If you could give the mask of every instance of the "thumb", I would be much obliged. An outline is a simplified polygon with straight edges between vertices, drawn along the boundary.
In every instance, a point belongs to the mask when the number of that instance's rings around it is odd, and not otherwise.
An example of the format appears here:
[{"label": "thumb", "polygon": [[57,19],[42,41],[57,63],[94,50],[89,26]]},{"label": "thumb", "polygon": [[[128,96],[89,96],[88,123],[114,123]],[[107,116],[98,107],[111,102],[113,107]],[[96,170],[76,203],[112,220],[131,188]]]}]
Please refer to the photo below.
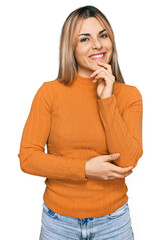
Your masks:
[{"label": "thumb", "polygon": [[120,157],[120,153],[113,153],[111,154],[105,156],[107,156],[105,160],[106,161],[112,161],[118,159]]}]

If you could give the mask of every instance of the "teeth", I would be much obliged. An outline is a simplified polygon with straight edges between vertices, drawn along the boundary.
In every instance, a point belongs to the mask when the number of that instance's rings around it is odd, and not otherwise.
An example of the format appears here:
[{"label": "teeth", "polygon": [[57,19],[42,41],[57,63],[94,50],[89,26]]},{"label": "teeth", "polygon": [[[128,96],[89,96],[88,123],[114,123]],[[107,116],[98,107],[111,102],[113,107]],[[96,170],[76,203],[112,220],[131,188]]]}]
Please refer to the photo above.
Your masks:
[{"label": "teeth", "polygon": [[96,55],[90,57],[92,58],[99,58],[104,56],[104,54],[99,54],[101,55]]}]

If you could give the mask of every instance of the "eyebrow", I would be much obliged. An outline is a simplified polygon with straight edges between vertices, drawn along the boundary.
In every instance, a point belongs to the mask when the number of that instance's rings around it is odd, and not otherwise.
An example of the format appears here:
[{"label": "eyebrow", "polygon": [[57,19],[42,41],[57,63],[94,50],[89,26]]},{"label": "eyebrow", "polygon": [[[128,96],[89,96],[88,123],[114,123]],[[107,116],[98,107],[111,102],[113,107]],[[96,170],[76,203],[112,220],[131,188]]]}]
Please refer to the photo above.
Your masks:
[{"label": "eyebrow", "polygon": [[[78,36],[86,35],[84,36],[90,36],[90,34],[88,33],[83,33]],[[105,29],[104,29],[100,31],[99,34],[103,33],[103,32],[107,30]]]}]

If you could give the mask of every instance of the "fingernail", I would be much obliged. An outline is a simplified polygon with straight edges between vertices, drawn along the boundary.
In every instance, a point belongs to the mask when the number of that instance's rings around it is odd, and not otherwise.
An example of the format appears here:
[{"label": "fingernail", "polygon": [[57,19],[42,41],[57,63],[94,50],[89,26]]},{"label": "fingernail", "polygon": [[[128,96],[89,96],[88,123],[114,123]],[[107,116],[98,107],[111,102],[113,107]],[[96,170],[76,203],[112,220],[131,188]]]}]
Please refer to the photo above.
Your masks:
[{"label": "fingernail", "polygon": [[116,157],[119,157],[121,155],[118,153],[117,152]]}]

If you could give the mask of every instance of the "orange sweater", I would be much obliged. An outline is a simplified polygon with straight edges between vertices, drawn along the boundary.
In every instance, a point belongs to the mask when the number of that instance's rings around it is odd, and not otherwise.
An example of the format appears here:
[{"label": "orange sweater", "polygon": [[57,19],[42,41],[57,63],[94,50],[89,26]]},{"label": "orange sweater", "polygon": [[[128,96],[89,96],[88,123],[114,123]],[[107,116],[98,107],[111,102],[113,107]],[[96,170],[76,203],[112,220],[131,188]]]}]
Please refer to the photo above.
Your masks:
[{"label": "orange sweater", "polygon": [[[128,189],[124,179],[100,180],[96,180],[85,177],[85,165],[88,160],[94,157],[119,152],[120,158],[114,161],[117,165],[123,167],[132,166],[136,166],[139,159],[143,155],[142,144],[142,112],[143,108],[142,101],[142,97],[139,91],[136,87],[118,82],[114,82],[114,88],[112,96],[104,99],[99,99],[96,92],[97,84],[92,82],[91,78],[85,78],[78,75],[71,86],[66,86],[57,80],[44,82],[35,95],[31,107],[30,112],[24,127],[18,156],[20,159],[20,164],[22,171],[34,175],[45,177],[46,188],[44,193],[43,200],[50,209],[57,213],[68,216],[79,218],[84,218],[104,216],[113,212],[125,204],[128,199],[127,193]],[[48,153],[45,153],[45,144],[47,144],[47,149]]]}]

